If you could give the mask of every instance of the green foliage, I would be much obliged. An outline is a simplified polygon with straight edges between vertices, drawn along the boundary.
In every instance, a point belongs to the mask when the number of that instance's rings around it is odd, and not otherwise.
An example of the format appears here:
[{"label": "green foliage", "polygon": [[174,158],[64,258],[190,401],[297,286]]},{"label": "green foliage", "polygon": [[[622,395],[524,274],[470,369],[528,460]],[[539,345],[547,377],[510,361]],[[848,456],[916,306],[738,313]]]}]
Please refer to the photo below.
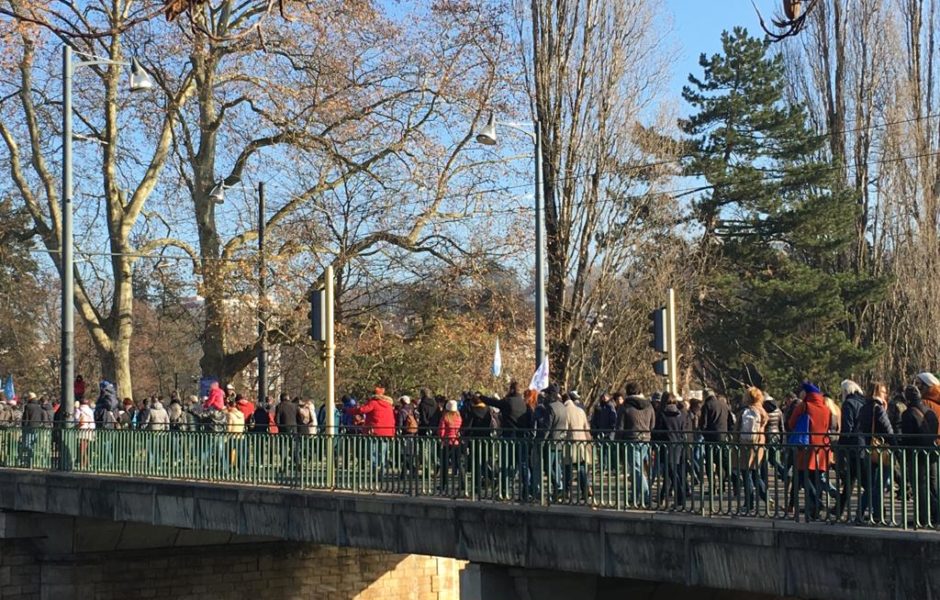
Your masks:
[{"label": "green foliage", "polygon": [[823,159],[825,138],[809,129],[804,107],[784,102],[785,74],[782,56],[768,56],[769,43],[750,37],[743,28],[722,34],[723,54],[700,58],[704,78],[691,77],[682,95],[697,112],[681,125],[691,138],[692,156],[687,165],[689,173],[703,174],[711,189],[695,206],[703,231],[702,247],[712,263],[698,307],[700,351],[705,379],[723,388],[751,382],[781,391],[791,388],[804,378],[831,384],[869,368],[880,349],[859,347],[848,334],[853,330],[852,307],[878,293],[880,284],[843,270],[842,265],[852,239],[857,208],[856,198],[839,182],[838,169]]}]

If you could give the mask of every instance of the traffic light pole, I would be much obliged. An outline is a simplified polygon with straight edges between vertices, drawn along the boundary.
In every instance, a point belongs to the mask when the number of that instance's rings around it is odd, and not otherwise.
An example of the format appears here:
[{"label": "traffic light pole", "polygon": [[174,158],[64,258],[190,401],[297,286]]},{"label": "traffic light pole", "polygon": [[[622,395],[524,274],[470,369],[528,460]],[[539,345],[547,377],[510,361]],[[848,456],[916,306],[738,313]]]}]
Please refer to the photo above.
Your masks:
[{"label": "traffic light pole", "polygon": [[668,391],[673,394],[679,394],[677,374],[677,368],[678,364],[676,350],[677,326],[676,311],[675,292],[674,288],[669,288],[668,293],[667,312],[667,337],[668,385]]},{"label": "traffic light pole", "polygon": [[327,483],[332,488],[335,483],[335,444],[333,443],[335,411],[335,374],[334,370],[335,356],[334,313],[334,274],[332,266],[327,266],[324,276],[325,282],[325,309],[326,315],[325,328],[324,354],[326,365],[326,379],[327,383],[326,404],[326,419],[325,430],[328,440],[327,463]]}]

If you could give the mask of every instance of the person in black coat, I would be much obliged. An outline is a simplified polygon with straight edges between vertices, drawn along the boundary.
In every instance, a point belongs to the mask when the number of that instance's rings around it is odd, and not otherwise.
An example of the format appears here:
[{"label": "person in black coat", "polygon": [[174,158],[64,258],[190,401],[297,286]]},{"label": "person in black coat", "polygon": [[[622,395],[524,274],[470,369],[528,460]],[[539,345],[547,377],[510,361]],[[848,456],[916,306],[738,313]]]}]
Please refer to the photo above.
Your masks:
[{"label": "person in black coat", "polygon": [[600,396],[592,412],[590,424],[592,436],[595,440],[602,439],[609,439],[613,437],[613,433],[616,428],[617,422],[617,413],[609,395],[605,393]]},{"label": "person in black coat", "polygon": [[887,410],[887,389],[884,384],[876,382],[871,385],[869,396],[866,402],[859,410],[855,429],[855,433],[859,434],[870,453],[864,453],[860,458],[860,477],[863,493],[859,503],[857,518],[861,519],[866,509],[870,511],[871,518],[877,523],[883,519],[882,509],[885,487],[884,475],[890,474],[890,464],[883,464],[882,460],[887,461],[889,456],[887,449],[879,450],[873,440],[878,437],[884,445],[892,444],[894,431],[891,425]]},{"label": "person in black coat", "polygon": [[729,440],[729,431],[733,430],[733,417],[727,402],[718,397],[715,393],[709,390],[702,406],[699,418],[699,428],[702,433],[704,441],[711,442],[725,442]]},{"label": "person in black coat", "polygon": [[530,411],[518,389],[517,382],[511,380],[506,397],[501,399],[497,398],[481,397],[482,402],[491,407],[497,408],[500,412],[500,434],[502,438],[511,439],[524,437],[527,413]]},{"label": "person in black coat", "polygon": [[664,480],[659,493],[659,500],[661,505],[674,491],[677,507],[683,507],[685,503],[686,481],[686,455],[685,450],[690,427],[688,414],[680,409],[677,403],[677,397],[666,391],[660,398],[660,409],[657,414],[654,432],[654,438],[657,442],[657,455],[664,472]]},{"label": "person in black coat", "polygon": [[285,434],[289,435],[297,433],[298,429],[298,421],[299,407],[297,403],[291,400],[287,394],[281,394],[280,402],[278,404],[275,413],[275,420],[280,434]]},{"label": "person in black coat", "polygon": [[915,508],[915,523],[919,526],[927,525],[927,515],[932,515],[935,520],[940,508],[940,494],[937,477],[937,459],[932,451],[940,433],[940,423],[935,413],[924,402],[917,387],[908,385],[903,392],[907,408],[901,415],[901,433],[905,435],[899,441],[907,453],[908,481],[917,493]]}]

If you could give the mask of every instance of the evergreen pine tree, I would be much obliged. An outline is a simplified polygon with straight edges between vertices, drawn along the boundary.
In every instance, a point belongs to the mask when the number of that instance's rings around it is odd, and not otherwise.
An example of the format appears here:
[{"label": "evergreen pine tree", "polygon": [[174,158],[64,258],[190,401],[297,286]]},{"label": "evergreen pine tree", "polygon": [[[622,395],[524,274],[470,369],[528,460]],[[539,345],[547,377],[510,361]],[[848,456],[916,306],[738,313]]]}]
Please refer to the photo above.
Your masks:
[{"label": "evergreen pine tree", "polygon": [[702,247],[708,267],[705,286],[696,309],[700,359],[705,377],[723,388],[752,383],[780,391],[791,389],[805,378],[835,385],[845,376],[859,376],[874,361],[878,348],[860,348],[850,337],[853,306],[879,292],[880,284],[842,269],[843,259],[851,243],[857,207],[854,196],[839,182],[838,169],[825,160],[824,137],[809,129],[804,107],[785,102],[785,71],[782,56],[768,56],[769,44],[738,28],[722,34],[723,54],[700,58],[704,78],[690,77],[682,95],[696,113],[681,124],[692,145],[687,174],[703,176],[710,188],[695,205],[703,236]]}]

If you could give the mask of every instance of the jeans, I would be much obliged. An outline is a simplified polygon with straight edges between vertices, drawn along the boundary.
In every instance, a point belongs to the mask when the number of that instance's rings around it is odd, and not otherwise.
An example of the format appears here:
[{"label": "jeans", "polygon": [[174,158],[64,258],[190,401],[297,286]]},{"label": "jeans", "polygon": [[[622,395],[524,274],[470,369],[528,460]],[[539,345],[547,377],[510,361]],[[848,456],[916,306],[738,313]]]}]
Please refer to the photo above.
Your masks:
[{"label": "jeans", "polygon": [[564,465],[564,479],[566,492],[570,492],[572,477],[575,472],[577,472],[579,496],[581,500],[586,502],[591,494],[588,481],[587,471],[585,463],[582,461]]},{"label": "jeans", "polygon": [[546,446],[547,462],[547,470],[549,479],[548,484],[550,489],[554,492],[556,496],[560,496],[563,491],[564,487],[562,478],[563,474],[563,467],[562,467],[564,447],[559,444],[549,441]]},{"label": "jeans", "polygon": [[862,457],[860,479],[863,490],[858,511],[858,519],[863,518],[867,509],[872,520],[877,523],[881,522],[884,518],[883,505],[885,486],[884,476],[890,473],[890,464],[882,465],[871,462],[869,452],[863,452]]},{"label": "jeans", "polygon": [[671,494],[675,494],[676,501],[675,505],[678,507],[684,507],[686,498],[686,465],[685,461],[677,462],[673,460],[666,461],[661,459],[660,462],[665,473],[662,486],[659,493],[659,502],[661,506]]},{"label": "jeans", "polygon": [[650,505],[650,492],[649,483],[646,471],[650,456],[650,448],[648,442],[631,442],[628,456],[628,460],[631,477],[631,483],[632,487],[630,500],[630,504],[646,506]]},{"label": "jeans", "polygon": [[820,471],[814,470],[799,470],[797,474],[796,486],[794,488],[794,496],[798,495],[799,488],[802,487],[805,495],[805,512],[806,520],[817,520],[819,517],[820,504],[819,499],[819,492],[821,480],[820,475]]},{"label": "jeans", "polygon": [[767,488],[759,468],[751,468],[742,471],[744,480],[745,496],[745,504],[747,512],[753,510],[756,506],[755,489],[757,492],[757,496],[766,503],[767,499]]},{"label": "jeans", "polygon": [[[462,453],[462,447],[458,445],[446,444],[442,446],[441,455],[441,488],[443,493],[448,493],[455,494],[459,491],[462,492],[463,488],[463,475],[461,455]],[[449,479],[452,473],[453,479]]]}]

